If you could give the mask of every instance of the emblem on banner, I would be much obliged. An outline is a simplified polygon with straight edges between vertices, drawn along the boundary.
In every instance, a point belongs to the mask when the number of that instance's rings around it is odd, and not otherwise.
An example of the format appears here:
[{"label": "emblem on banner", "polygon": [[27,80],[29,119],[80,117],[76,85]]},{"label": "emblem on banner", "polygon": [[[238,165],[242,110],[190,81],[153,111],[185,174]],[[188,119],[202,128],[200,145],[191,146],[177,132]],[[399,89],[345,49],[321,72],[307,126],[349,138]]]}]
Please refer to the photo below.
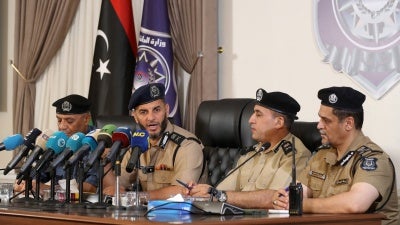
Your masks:
[{"label": "emblem on banner", "polygon": [[331,64],[336,71],[345,73],[367,90],[375,99],[379,99],[397,83],[400,79],[400,48],[399,44],[400,38],[400,7],[397,0],[314,0],[314,29],[317,43],[324,56],[323,61]]}]

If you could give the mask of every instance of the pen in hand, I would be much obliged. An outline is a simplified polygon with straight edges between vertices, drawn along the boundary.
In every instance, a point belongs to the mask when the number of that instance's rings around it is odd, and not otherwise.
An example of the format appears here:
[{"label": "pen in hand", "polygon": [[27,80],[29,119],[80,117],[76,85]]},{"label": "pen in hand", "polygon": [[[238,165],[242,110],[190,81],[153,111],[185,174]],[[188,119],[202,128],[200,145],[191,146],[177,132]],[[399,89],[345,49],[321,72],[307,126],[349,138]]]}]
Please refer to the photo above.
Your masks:
[{"label": "pen in hand", "polygon": [[176,179],[177,182],[186,188],[190,191],[192,188],[193,187],[191,187],[186,183],[185,183],[182,181],[178,179]]}]

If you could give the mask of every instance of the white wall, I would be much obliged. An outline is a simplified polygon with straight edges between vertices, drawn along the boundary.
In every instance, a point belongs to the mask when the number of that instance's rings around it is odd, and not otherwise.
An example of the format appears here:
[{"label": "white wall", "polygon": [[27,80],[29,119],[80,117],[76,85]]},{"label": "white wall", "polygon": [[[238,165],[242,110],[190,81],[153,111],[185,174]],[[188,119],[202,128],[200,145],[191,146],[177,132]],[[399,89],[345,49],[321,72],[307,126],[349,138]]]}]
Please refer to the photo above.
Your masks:
[{"label": "white wall", "polygon": [[[284,0],[253,0],[249,1],[233,0],[219,0],[219,24],[220,28],[219,41],[224,50],[219,59],[219,98],[242,97],[249,97],[254,98],[256,89],[261,87],[269,91],[284,91],[296,98],[302,106],[299,116],[300,120],[311,121],[317,121],[319,104],[316,94],[319,89],[330,86],[350,86],[368,95],[364,105],[365,115],[364,133],[371,138],[391,155],[396,166],[397,171],[400,175],[400,154],[397,150],[397,142],[400,138],[400,134],[397,130],[398,123],[396,119],[400,112],[400,94],[398,85],[394,88],[380,100],[375,100],[366,93],[358,84],[354,82],[346,75],[335,72],[330,65],[322,63],[322,56],[317,47],[313,34],[312,7],[313,0],[304,1]],[[0,112],[0,123],[2,127],[0,134],[0,140],[12,133],[11,95],[12,73],[10,66],[8,77],[8,95],[7,112]],[[8,58],[12,59],[12,42],[13,26],[9,25],[9,40]],[[0,159],[0,168],[3,168],[10,159],[11,154],[2,152]],[[9,24],[13,24],[14,1],[9,0],[9,13],[11,14]]]},{"label": "white wall", "polygon": [[249,1],[231,0],[219,0],[219,7],[219,45],[224,48],[224,53],[219,56],[219,98],[238,97],[255,97],[256,88],[261,87],[268,91],[285,91],[298,100],[301,105],[299,116],[300,120],[311,121],[317,121],[320,102],[316,96],[319,89],[330,86],[350,86],[368,95],[364,106],[365,112],[364,133],[383,148],[392,158],[396,167],[398,184],[400,180],[400,143],[399,123],[396,119],[400,114],[400,87],[396,86],[380,100],[375,100],[360,86],[351,80],[348,75],[335,72],[330,65],[322,62],[322,56],[317,46],[313,33],[312,9],[313,1],[275,0],[253,0]]}]

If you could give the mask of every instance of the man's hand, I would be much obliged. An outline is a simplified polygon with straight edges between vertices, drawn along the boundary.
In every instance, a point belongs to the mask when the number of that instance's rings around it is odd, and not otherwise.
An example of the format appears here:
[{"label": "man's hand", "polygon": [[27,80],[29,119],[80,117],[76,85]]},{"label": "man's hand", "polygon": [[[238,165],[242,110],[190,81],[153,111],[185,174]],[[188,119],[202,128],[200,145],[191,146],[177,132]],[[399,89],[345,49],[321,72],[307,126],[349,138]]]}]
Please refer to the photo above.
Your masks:
[{"label": "man's hand", "polygon": [[199,184],[189,183],[189,187],[191,187],[189,194],[194,197],[210,197],[210,195],[209,191],[211,187],[210,185],[206,184]]}]

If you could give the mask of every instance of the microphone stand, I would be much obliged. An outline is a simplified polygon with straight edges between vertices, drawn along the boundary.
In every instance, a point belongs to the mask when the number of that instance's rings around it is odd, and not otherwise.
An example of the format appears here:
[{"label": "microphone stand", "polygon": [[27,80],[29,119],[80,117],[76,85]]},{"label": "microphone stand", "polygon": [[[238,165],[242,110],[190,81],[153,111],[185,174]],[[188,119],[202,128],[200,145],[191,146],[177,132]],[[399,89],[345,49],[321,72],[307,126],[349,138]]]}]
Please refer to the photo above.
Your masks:
[{"label": "microphone stand", "polygon": [[71,166],[67,167],[65,171],[66,175],[66,187],[65,196],[66,194],[65,199],[65,203],[71,203],[71,190],[70,192],[71,188],[70,186],[71,174],[71,167],[69,167]]},{"label": "microphone stand", "polygon": [[103,201],[103,183],[104,171],[104,167],[107,165],[101,161],[101,156],[99,156],[96,160],[95,164],[97,164],[98,182],[98,202],[96,203],[86,205],[86,208],[89,209],[106,209],[109,205],[109,204]]},{"label": "microphone stand", "polygon": [[[28,175],[30,174],[30,170],[29,168],[23,176],[22,180],[24,180],[25,184],[25,189],[24,191],[25,197],[21,199],[15,199],[14,198],[13,203],[21,203],[28,204],[28,205],[36,201],[34,200],[36,199],[30,198],[30,192],[34,192],[32,190],[32,178]],[[11,202],[11,199],[10,200]]]},{"label": "microphone stand", "polygon": [[41,203],[42,206],[52,207],[59,208],[60,208],[65,205],[64,204],[57,200],[55,200],[55,194],[56,176],[56,172],[54,168],[50,173],[51,178],[50,183],[50,195],[49,199]]},{"label": "microphone stand", "polygon": [[136,163],[137,172],[136,175],[136,181],[135,179],[136,184],[135,193],[136,197],[135,202],[135,210],[139,211],[146,210],[147,208],[146,206],[142,205],[140,205],[139,187],[140,187],[139,171],[140,167],[140,154]]},{"label": "microphone stand", "polygon": [[36,189],[35,190],[35,195],[34,197],[35,201],[39,202],[40,200],[40,182],[41,174],[39,173],[37,173],[35,177],[36,181],[37,181],[35,185]]},{"label": "microphone stand", "polygon": [[217,186],[229,176],[241,167],[251,159],[253,158],[259,153],[270,147],[270,143],[268,142],[265,143],[261,146],[259,150],[258,150],[252,155],[248,158],[242,163],[232,170],[230,172],[214,185],[215,187]]},{"label": "microphone stand", "polygon": [[118,210],[124,210],[127,208],[123,206],[121,206],[120,201],[120,185],[121,167],[121,163],[123,156],[120,155],[119,150],[116,155],[116,159],[114,167],[115,179],[116,180],[115,187],[115,206],[110,206],[111,209]]},{"label": "microphone stand", "polygon": [[69,206],[73,207],[82,208],[86,207],[87,204],[85,203],[83,203],[83,189],[84,173],[84,169],[82,160],[79,160],[77,166],[78,164],[77,171],[77,178],[78,186],[79,198],[78,196],[79,202],[75,204],[72,204]]}]

